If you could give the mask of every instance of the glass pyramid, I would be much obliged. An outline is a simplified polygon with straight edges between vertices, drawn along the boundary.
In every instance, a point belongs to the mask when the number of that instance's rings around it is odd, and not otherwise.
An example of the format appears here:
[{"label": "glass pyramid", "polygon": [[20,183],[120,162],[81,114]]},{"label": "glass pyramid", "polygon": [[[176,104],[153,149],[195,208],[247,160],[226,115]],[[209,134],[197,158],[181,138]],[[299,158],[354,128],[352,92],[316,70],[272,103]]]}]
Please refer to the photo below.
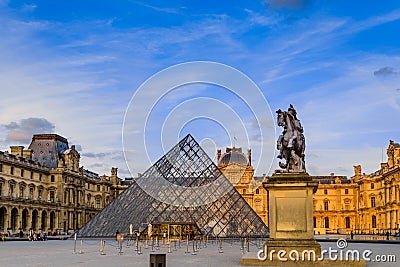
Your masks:
[{"label": "glass pyramid", "polygon": [[196,227],[196,232],[213,237],[263,237],[267,235],[268,228],[261,219],[252,209],[194,139],[190,133],[152,166],[148,170],[91,220],[78,231],[78,237],[114,237],[117,230],[121,233],[129,234],[131,228],[144,230],[149,223],[153,225],[171,224],[192,225]]}]

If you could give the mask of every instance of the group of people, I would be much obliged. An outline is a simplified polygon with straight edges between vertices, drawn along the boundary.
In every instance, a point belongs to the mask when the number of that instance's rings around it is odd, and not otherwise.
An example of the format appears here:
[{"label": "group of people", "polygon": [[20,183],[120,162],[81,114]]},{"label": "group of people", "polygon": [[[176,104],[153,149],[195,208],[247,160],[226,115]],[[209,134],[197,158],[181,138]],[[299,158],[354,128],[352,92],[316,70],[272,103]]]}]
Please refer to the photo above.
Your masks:
[{"label": "group of people", "polygon": [[42,232],[37,233],[32,230],[30,230],[28,234],[28,240],[31,241],[47,241],[47,235],[46,233],[41,231]]}]

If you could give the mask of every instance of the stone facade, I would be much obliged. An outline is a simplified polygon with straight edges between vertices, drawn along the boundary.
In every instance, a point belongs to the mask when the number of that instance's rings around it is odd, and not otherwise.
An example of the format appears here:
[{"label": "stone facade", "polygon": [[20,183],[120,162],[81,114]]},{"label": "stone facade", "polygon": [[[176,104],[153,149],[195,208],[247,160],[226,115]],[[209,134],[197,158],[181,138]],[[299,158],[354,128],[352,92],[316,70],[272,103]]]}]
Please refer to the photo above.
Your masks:
[{"label": "stone facade", "polygon": [[25,150],[23,146],[12,146],[10,153],[6,151],[0,153],[0,231],[12,234],[21,230],[25,233],[29,230],[51,232],[70,232],[80,228],[123,190],[127,187],[117,175],[117,168],[112,168],[110,176],[101,176],[80,166],[80,155],[73,144],[70,148],[67,139],[55,134],[34,135],[29,148]]},{"label": "stone facade", "polygon": [[[376,234],[385,234],[388,230],[391,234],[398,233],[400,226],[400,144],[390,141],[387,151],[387,162],[381,163],[380,169],[370,174],[363,173],[360,165],[354,166],[354,175],[350,177],[331,174],[326,176],[313,176],[313,180],[318,182],[318,189],[313,198],[313,220],[315,234],[334,233],[350,234],[353,230],[353,233]],[[225,153],[221,156],[221,150],[218,150],[218,166],[255,211],[268,226],[268,192],[262,188],[262,181],[266,181],[265,177],[255,177],[253,168],[251,164],[251,150],[246,157],[240,148],[227,148]]]}]

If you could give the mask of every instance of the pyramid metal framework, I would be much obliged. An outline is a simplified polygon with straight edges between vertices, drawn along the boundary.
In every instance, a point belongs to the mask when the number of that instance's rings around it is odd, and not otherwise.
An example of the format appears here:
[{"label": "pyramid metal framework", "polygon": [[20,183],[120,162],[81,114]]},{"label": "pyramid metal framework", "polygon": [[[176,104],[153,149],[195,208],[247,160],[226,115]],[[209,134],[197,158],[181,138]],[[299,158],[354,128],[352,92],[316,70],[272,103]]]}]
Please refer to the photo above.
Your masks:
[{"label": "pyramid metal framework", "polygon": [[[262,220],[253,210],[217,167],[191,135],[189,134],[160,159],[130,186],[78,231],[78,237],[114,237],[117,230],[121,233],[129,234],[131,224],[134,229],[143,229],[143,225],[152,224],[168,224],[181,223],[194,224],[202,235],[207,235],[211,237],[262,237],[267,236],[268,228]],[[183,190],[201,189],[196,191],[188,191],[186,195],[178,190],[160,190],[160,181],[167,182],[171,185]]]}]

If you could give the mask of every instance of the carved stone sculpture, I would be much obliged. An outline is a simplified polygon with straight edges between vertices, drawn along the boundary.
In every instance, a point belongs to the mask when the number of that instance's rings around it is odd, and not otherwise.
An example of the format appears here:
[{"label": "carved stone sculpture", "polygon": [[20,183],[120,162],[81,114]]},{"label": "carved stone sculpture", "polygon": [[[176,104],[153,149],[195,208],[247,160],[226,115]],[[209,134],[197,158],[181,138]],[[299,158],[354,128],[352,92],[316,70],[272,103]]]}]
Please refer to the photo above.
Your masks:
[{"label": "carved stone sculpture", "polygon": [[279,161],[279,166],[284,170],[280,170],[277,172],[306,172],[305,165],[305,139],[303,133],[303,128],[300,122],[297,118],[297,112],[291,104],[288,111],[276,110],[278,127],[279,126],[283,127],[283,132],[279,137],[277,141],[277,148],[279,151],[278,159],[284,159],[287,161],[284,163]]}]

